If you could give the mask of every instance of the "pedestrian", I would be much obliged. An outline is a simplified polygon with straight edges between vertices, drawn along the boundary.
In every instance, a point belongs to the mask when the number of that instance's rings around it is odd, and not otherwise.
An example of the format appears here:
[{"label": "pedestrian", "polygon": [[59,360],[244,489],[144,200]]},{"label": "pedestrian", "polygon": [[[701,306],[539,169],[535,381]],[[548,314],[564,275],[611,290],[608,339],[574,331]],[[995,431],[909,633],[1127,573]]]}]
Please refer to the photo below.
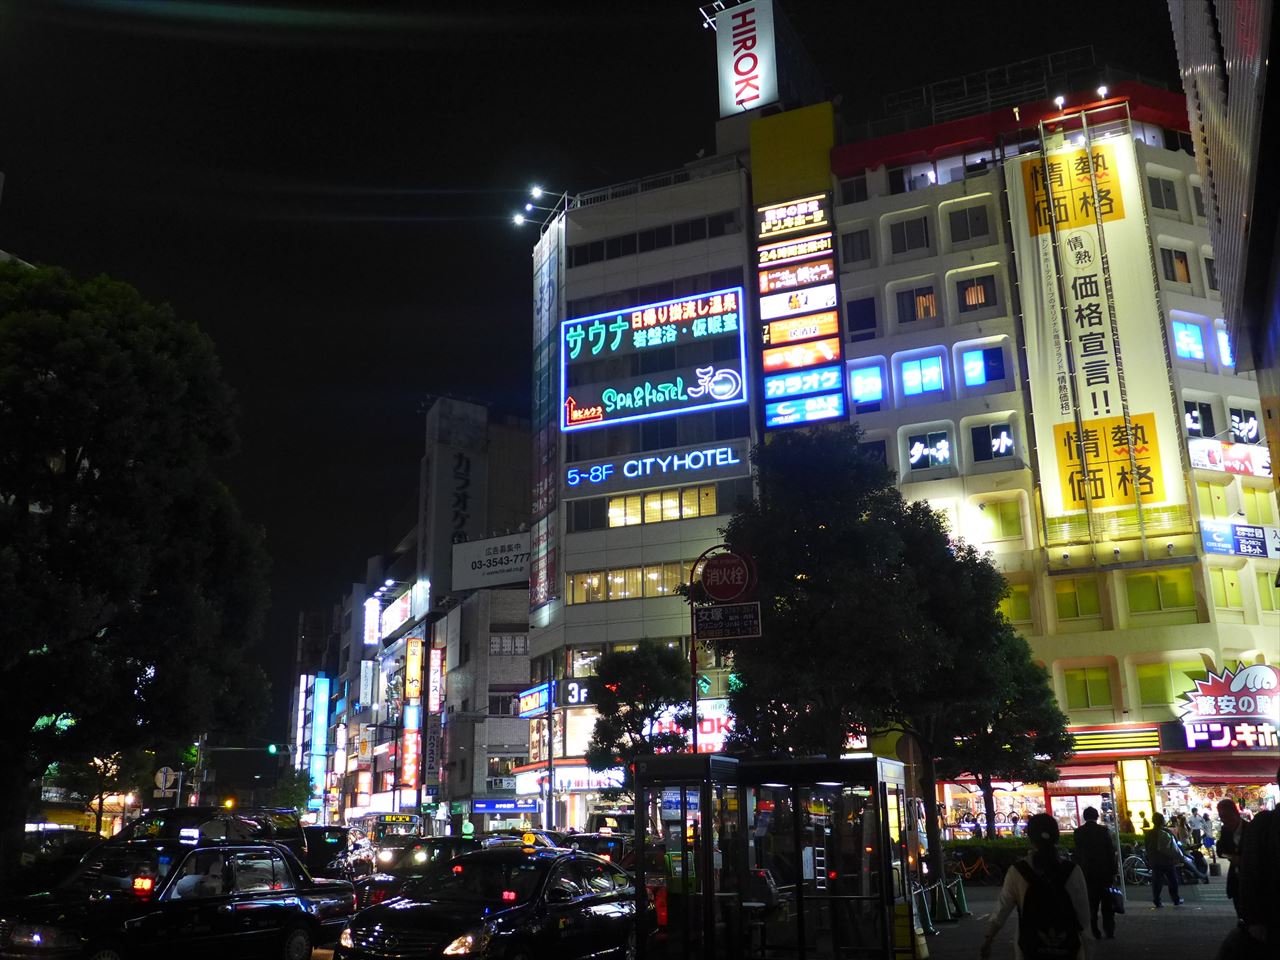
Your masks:
[{"label": "pedestrian", "polygon": [[1161,895],[1166,880],[1172,901],[1176,907],[1184,902],[1179,895],[1178,867],[1183,861],[1172,833],[1166,826],[1165,819],[1161,813],[1157,812],[1153,814],[1153,827],[1144,831],[1144,839],[1147,863],[1150,870],[1154,907],[1162,908]]},{"label": "pedestrian", "polygon": [[1078,865],[1060,860],[1058,853],[1059,826],[1053,816],[1040,812],[1025,820],[1024,832],[1030,843],[1030,851],[1025,859],[1018,860],[1006,873],[995,912],[989,917],[987,932],[980,949],[980,956],[985,960],[990,957],[993,940],[1015,907],[1019,913],[1015,960],[1086,960],[1086,940],[1081,934],[1089,920],[1089,899],[1084,875]]},{"label": "pedestrian", "polygon": [[1245,824],[1234,801],[1230,799],[1224,799],[1218,802],[1217,808],[1222,827],[1216,846],[1217,853],[1227,860],[1229,864],[1226,883],[1226,893],[1240,917],[1239,878]]},{"label": "pedestrian", "polygon": [[1195,847],[1201,847],[1208,825],[1207,814],[1208,812],[1206,808],[1205,815],[1201,815],[1198,809],[1193,807],[1192,812],[1188,820],[1188,826],[1191,832],[1191,844]]},{"label": "pedestrian", "polygon": [[[1075,846],[1074,858],[1084,874],[1088,896],[1092,931],[1094,939],[1115,938],[1115,905],[1111,896],[1111,887],[1118,877],[1116,848],[1110,830],[1100,824],[1098,810],[1088,806],[1083,813],[1085,822],[1074,831]],[[1102,915],[1101,933],[1099,929],[1099,908]]]},{"label": "pedestrian", "polygon": [[[1270,947],[1270,956],[1275,956],[1280,943],[1280,809],[1259,811],[1245,830],[1242,840],[1243,855],[1240,866],[1239,883],[1239,911],[1247,934],[1254,943]],[[1275,782],[1280,786],[1280,768]]]},{"label": "pedestrian", "polygon": [[1140,826],[1141,830],[1144,834],[1151,829],[1151,825],[1144,810],[1140,814],[1140,819],[1141,821]]},{"label": "pedestrian", "polygon": [[1133,819],[1133,815],[1131,810],[1127,810],[1120,822],[1120,832],[1125,833],[1132,834],[1136,832]]}]

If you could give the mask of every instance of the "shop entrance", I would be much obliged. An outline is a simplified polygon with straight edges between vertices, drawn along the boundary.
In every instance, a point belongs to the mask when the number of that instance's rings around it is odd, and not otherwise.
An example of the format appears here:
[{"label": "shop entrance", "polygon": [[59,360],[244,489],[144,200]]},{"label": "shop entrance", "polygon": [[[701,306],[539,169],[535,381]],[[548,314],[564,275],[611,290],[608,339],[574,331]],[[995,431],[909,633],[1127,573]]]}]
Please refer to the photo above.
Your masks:
[{"label": "shop entrance", "polygon": [[919,860],[908,846],[903,763],[876,757],[842,760],[739,760],[721,755],[670,754],[643,758],[636,765],[638,936],[640,956],[664,960],[793,957],[816,960],[911,953],[910,892]]}]

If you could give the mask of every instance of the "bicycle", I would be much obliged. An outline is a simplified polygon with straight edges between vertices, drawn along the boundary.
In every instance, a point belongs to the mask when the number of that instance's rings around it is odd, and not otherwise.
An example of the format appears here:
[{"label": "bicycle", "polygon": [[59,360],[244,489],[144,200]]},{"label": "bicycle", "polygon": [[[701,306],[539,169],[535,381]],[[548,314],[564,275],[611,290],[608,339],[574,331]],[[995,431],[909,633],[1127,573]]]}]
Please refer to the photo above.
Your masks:
[{"label": "bicycle", "polygon": [[1145,885],[1151,882],[1151,871],[1144,858],[1140,855],[1135,853],[1125,858],[1122,865],[1122,875],[1126,884],[1131,885]]},{"label": "bicycle", "polygon": [[957,852],[950,855],[947,862],[947,870],[950,875],[962,877],[967,882],[1002,884],[1004,879],[1005,869],[1001,865],[987,862],[984,857],[980,855],[970,862],[966,862],[962,853]]}]

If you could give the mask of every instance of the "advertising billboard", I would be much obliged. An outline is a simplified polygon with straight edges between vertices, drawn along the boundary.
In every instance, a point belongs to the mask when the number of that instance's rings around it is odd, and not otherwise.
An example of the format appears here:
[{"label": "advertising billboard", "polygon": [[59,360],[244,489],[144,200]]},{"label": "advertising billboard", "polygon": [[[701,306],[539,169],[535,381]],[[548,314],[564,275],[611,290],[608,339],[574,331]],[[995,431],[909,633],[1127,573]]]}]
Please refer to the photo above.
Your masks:
[{"label": "advertising billboard", "polygon": [[377,645],[381,637],[380,619],[381,613],[381,603],[377,597],[369,597],[363,603],[363,645]]},{"label": "advertising billboard", "polygon": [[821,337],[838,336],[840,328],[838,311],[833,310],[814,314],[800,318],[778,320],[765,324],[762,329],[762,342],[764,346],[779,345]]},{"label": "advertising billboard", "polygon": [[1202,544],[1206,553],[1273,559],[1280,559],[1280,527],[1242,523],[1220,520],[1202,519],[1200,523]]},{"label": "advertising billboard", "polygon": [[421,697],[423,666],[423,652],[424,640],[417,638],[408,638],[405,643],[404,696],[407,701],[416,701]]},{"label": "advertising billboard", "polygon": [[1020,275],[1027,358],[1044,509],[1052,542],[1056,517],[1099,510],[1122,513],[1141,507],[1178,507],[1187,504],[1181,476],[1180,428],[1169,394],[1169,372],[1164,351],[1150,348],[1166,341],[1151,264],[1150,240],[1143,208],[1142,181],[1132,141],[1128,135],[1097,140],[1088,147],[1075,135],[1046,155],[1024,154],[1005,163],[1013,238]]},{"label": "advertising billboard", "polygon": [[394,599],[381,611],[380,622],[381,637],[385,639],[410,618],[412,612],[411,607],[411,591],[407,590]]},{"label": "advertising billboard", "polygon": [[533,254],[533,330],[532,469],[533,494],[532,498],[529,587],[531,611],[538,609],[554,598],[558,581],[556,500],[559,460],[558,412],[560,399],[556,379],[559,362],[559,329],[564,243],[564,219],[562,215],[555,218],[539,239]]},{"label": "advertising billboard", "polygon": [[1237,663],[1235,670],[1224,668],[1220,674],[1209,672],[1205,680],[1195,680],[1195,687],[1184,694],[1184,700],[1177,705],[1180,721],[1161,725],[1161,748],[1207,752],[1225,750],[1273,750],[1280,745],[1277,728],[1280,724],[1280,669],[1273,665]]},{"label": "advertising billboard", "polygon": [[1189,438],[1188,445],[1191,464],[1194,468],[1230,473],[1243,476],[1272,477],[1270,450],[1265,446],[1258,446],[1246,443],[1232,443],[1210,438]]},{"label": "advertising billboard", "polygon": [[728,117],[778,101],[779,89],[772,0],[749,0],[718,12],[715,20],[720,117]]},{"label": "advertising billboard", "polygon": [[836,272],[834,259],[829,257],[811,262],[760,270],[758,275],[759,291],[762,295],[795,289],[799,287],[836,281]]},{"label": "advertising billboard", "polygon": [[427,699],[427,708],[429,713],[436,714],[441,711],[443,694],[444,652],[443,648],[431,647],[428,652]]},{"label": "advertising billboard", "polygon": [[[748,398],[742,287],[734,287],[565,321],[561,326],[561,429],[567,432],[747,403]],[[623,364],[632,374],[619,373],[616,360],[664,348],[684,345],[728,342],[734,345],[732,358],[700,364],[688,364],[645,376],[637,375],[639,363]]]},{"label": "advertising billboard", "polygon": [[770,428],[795,425],[801,425],[841,418],[845,416],[845,402],[843,392],[769,403],[765,404],[765,426]]},{"label": "advertising billboard", "polygon": [[750,475],[750,442],[747,437],[709,446],[701,445],[606,458],[599,460],[572,463],[565,467],[563,481],[563,496],[567,498],[584,497],[678,484],[706,483]]},{"label": "advertising billboard", "polygon": [[525,531],[514,534],[455,544],[453,548],[452,586],[454,590],[479,589],[508,584],[523,583],[528,580],[530,567],[530,533]]}]

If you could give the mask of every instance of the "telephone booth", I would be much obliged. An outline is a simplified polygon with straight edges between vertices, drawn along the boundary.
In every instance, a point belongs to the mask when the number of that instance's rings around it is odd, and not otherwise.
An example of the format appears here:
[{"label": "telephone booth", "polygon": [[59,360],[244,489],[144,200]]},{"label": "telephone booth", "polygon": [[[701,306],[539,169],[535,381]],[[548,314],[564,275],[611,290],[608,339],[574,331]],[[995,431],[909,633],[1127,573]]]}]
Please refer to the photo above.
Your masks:
[{"label": "telephone booth", "polygon": [[817,960],[912,954],[911,889],[919,860],[909,843],[903,763],[885,758],[744,760],[716,754],[665,754],[641,758],[636,765],[636,875],[639,956],[659,960],[705,960],[782,957]]}]

